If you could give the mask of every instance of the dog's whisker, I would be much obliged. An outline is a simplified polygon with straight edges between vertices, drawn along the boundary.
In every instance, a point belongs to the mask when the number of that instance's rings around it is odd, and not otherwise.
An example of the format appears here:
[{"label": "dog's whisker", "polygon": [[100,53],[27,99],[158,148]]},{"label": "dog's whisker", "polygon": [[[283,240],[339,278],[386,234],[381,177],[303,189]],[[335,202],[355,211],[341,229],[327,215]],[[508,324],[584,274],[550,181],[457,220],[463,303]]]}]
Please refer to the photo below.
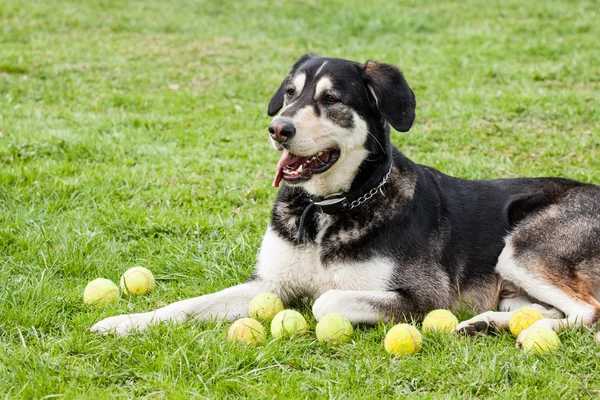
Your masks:
[{"label": "dog's whisker", "polygon": [[379,146],[380,146],[381,150],[385,152],[385,148],[383,147],[379,141],[371,132],[367,132],[369,136],[370,136],[376,141]]}]

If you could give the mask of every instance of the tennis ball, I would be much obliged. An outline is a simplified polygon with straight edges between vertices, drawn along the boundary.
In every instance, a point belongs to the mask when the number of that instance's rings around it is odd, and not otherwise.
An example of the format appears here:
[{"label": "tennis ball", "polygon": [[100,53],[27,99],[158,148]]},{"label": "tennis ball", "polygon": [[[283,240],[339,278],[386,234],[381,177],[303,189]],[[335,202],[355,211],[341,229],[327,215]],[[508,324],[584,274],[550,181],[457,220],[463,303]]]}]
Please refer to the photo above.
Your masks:
[{"label": "tennis ball", "polygon": [[263,326],[257,320],[250,318],[243,318],[235,321],[230,327],[227,334],[227,339],[232,342],[239,342],[254,346],[263,346],[266,342],[266,335]]},{"label": "tennis ball", "polygon": [[294,334],[295,333],[304,333],[307,329],[307,324],[305,319],[299,312],[292,310],[283,310],[277,313],[271,322],[271,332],[273,337],[277,338]]},{"label": "tennis ball", "polygon": [[389,330],[385,338],[384,343],[385,349],[390,353],[397,356],[411,355],[416,353],[420,350],[422,342],[422,335],[414,326],[404,323],[393,326],[390,330]]},{"label": "tennis ball", "polygon": [[119,295],[118,287],[110,279],[98,278],[90,282],[89,282],[84,291],[83,296],[84,303],[90,306],[95,307],[118,301],[120,296]]},{"label": "tennis ball", "polygon": [[527,352],[532,350],[538,353],[542,353],[548,351],[556,351],[560,347],[561,343],[555,331],[551,329],[543,327],[533,327],[527,332],[522,344],[523,347]]},{"label": "tennis ball", "polygon": [[424,331],[452,332],[458,324],[458,319],[450,311],[442,309],[437,309],[439,310],[434,310],[427,314],[424,320],[423,319],[422,327]]},{"label": "tennis ball", "polygon": [[524,307],[515,311],[512,316],[509,322],[509,329],[513,335],[518,336],[520,332],[529,327],[535,322],[544,318],[542,314],[537,310],[533,308],[529,307]]},{"label": "tennis ball", "polygon": [[152,272],[145,268],[137,266],[129,269],[123,274],[120,280],[120,285],[121,289],[125,295],[143,295],[152,291],[155,286],[155,280]]},{"label": "tennis ball", "polygon": [[349,320],[344,316],[340,314],[327,314],[318,323],[315,330],[316,334],[318,340],[323,342],[338,343],[349,341],[353,333],[353,328]]},{"label": "tennis ball", "polygon": [[250,317],[255,318],[259,320],[272,320],[275,315],[279,312],[283,310],[283,304],[281,300],[275,294],[266,292],[256,295],[250,302],[248,311]]}]

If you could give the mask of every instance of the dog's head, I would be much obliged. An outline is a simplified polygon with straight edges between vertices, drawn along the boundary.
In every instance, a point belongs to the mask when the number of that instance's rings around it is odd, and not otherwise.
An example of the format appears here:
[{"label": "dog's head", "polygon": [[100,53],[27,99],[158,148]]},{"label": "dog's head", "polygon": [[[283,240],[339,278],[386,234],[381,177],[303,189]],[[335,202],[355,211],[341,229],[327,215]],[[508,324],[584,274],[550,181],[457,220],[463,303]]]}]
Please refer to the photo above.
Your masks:
[{"label": "dog's head", "polygon": [[363,64],[340,59],[322,58],[312,54],[302,56],[294,65],[271,100],[268,109],[269,117],[279,113],[271,122],[269,129],[274,147],[283,153],[277,165],[275,178],[273,185],[277,187],[282,180],[291,185],[302,185],[309,192],[318,196],[326,196],[345,191],[349,189],[359,170],[367,162],[382,162],[391,150],[388,122],[398,131],[409,131],[415,117],[415,97],[400,71],[395,66],[369,61]]}]

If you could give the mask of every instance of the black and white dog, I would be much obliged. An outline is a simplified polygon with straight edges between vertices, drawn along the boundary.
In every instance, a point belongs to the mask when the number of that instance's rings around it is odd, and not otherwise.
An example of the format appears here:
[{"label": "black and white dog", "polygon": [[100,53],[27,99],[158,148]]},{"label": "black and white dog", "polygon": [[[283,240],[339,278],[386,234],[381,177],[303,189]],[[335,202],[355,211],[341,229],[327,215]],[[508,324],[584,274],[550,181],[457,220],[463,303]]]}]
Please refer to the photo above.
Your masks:
[{"label": "black and white dog", "polygon": [[92,326],[93,331],[124,333],[162,321],[182,321],[191,317],[201,320],[217,317],[232,320],[246,315],[249,301],[259,292],[276,292],[287,305],[302,296],[314,299],[313,313],[317,320],[329,313],[342,313],[355,324],[418,318],[435,308],[466,309],[484,313],[460,324],[457,329],[471,334],[506,328],[513,310],[531,304],[547,317],[535,324],[556,330],[593,325],[600,316],[600,186],[553,178],[471,181],[451,177],[429,167],[413,163],[391,144],[388,123],[399,131],[409,131],[415,117],[415,97],[400,71],[391,65],[368,61],[365,65],[345,60],[304,55],[297,61],[269,103],[268,114],[275,117],[269,127],[273,146],[283,154],[276,167],[274,187],[285,181],[278,194],[252,277],[245,283],[215,293],[181,301],[151,312],[110,317]]}]

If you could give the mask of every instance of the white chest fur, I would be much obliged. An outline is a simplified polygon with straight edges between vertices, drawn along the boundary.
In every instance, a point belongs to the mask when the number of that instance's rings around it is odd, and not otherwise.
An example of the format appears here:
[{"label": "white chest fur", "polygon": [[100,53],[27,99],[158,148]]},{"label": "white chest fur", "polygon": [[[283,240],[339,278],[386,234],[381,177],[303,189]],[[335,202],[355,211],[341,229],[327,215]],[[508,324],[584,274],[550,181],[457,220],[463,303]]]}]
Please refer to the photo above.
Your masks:
[{"label": "white chest fur", "polygon": [[315,244],[304,246],[295,246],[280,237],[269,227],[263,239],[256,269],[257,276],[277,287],[281,288],[284,293],[307,296],[315,298],[329,290],[372,290],[383,291],[387,290],[393,273],[393,265],[390,261],[383,258],[373,258],[367,261],[355,262],[335,262],[324,265],[321,260],[321,244]]}]

